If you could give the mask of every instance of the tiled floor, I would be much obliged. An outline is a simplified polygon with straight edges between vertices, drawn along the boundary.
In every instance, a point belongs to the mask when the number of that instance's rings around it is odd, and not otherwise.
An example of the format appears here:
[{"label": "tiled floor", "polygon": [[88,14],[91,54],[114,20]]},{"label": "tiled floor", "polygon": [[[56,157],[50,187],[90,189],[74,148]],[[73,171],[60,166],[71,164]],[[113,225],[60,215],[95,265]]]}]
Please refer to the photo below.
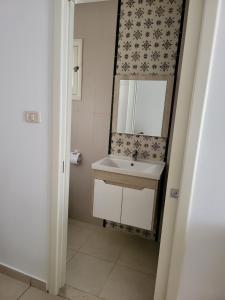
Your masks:
[{"label": "tiled floor", "polygon": [[54,296],[52,296],[40,290],[31,287],[27,284],[7,276],[3,274],[0,274],[0,299],[3,300],[19,300],[17,299],[24,300],[63,300],[63,298]]},{"label": "tiled floor", "polygon": [[40,290],[27,286],[29,285],[0,273],[0,300],[66,300],[64,299],[77,300],[149,300],[153,299],[158,253],[158,245],[154,242],[130,235],[125,233],[114,231],[110,228],[105,229],[92,225],[70,220],[69,225],[68,250],[67,261],[67,276],[66,280],[67,284],[65,288],[61,293],[61,297],[52,296]]},{"label": "tiled floor", "polygon": [[139,237],[120,232],[107,228],[103,228],[74,220],[70,220],[69,225],[68,244],[66,288],[62,291],[62,295],[67,298],[74,300],[97,300],[101,299],[108,300],[149,300],[153,299],[158,256],[158,246],[155,242],[143,239]]}]

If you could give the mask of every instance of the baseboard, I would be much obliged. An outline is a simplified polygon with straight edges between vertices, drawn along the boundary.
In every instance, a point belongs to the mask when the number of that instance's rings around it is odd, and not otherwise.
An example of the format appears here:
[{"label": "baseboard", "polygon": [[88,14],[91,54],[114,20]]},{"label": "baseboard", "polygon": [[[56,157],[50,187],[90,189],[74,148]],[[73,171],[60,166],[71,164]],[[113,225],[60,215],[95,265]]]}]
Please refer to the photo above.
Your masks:
[{"label": "baseboard", "polygon": [[46,291],[46,282],[40,280],[32,277],[21,272],[15,270],[6,266],[0,264],[0,273],[1,273],[13,278],[26,283],[30,286],[41,290]]}]

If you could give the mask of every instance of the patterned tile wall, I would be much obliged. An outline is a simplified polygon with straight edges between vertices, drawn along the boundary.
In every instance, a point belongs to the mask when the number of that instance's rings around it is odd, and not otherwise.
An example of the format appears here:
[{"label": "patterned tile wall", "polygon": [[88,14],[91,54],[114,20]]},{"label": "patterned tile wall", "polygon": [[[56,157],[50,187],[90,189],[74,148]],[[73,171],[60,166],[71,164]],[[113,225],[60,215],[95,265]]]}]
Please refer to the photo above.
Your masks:
[{"label": "patterned tile wall", "polygon": [[117,59],[117,74],[169,74],[174,75],[177,53],[177,47],[180,28],[180,24],[183,0],[122,0],[121,7],[118,50]]},{"label": "patterned tile wall", "polygon": [[[183,0],[121,0],[121,6],[119,36],[117,56],[117,75],[126,74],[157,74],[174,75],[175,67],[177,56],[177,50]],[[162,138],[130,135],[125,134],[113,133],[111,143],[111,153],[115,155],[130,156],[132,151],[138,147],[141,159],[160,160],[165,160],[166,139]]]},{"label": "patterned tile wall", "polygon": [[138,150],[138,159],[145,160],[155,160],[162,161],[165,159],[166,139],[157,137],[132,135],[130,134],[113,133],[111,143],[111,154],[119,156],[126,156],[131,157],[134,150]]},{"label": "patterned tile wall", "polygon": [[136,235],[149,240],[154,240],[155,238],[155,233],[151,231],[135,227],[127,225],[126,225],[112,221],[107,221],[106,226],[107,227],[112,228],[115,230],[125,232],[131,234]]}]

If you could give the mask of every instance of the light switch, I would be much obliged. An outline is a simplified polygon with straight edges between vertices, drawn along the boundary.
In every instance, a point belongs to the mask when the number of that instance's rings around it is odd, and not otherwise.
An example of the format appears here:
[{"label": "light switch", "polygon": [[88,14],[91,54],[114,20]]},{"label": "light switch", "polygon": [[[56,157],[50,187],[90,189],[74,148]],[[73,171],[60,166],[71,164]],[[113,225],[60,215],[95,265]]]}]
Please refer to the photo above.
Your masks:
[{"label": "light switch", "polygon": [[26,122],[33,123],[41,123],[41,113],[37,111],[25,111],[24,113]]}]

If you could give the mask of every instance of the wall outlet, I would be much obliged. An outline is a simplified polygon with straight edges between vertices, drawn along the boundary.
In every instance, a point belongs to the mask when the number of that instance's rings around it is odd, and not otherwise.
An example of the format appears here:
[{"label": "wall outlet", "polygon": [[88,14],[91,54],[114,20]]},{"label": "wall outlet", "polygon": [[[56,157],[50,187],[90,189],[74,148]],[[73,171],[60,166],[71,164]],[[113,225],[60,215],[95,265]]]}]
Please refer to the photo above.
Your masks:
[{"label": "wall outlet", "polygon": [[25,111],[24,113],[26,122],[31,123],[41,123],[41,113],[37,111]]}]

